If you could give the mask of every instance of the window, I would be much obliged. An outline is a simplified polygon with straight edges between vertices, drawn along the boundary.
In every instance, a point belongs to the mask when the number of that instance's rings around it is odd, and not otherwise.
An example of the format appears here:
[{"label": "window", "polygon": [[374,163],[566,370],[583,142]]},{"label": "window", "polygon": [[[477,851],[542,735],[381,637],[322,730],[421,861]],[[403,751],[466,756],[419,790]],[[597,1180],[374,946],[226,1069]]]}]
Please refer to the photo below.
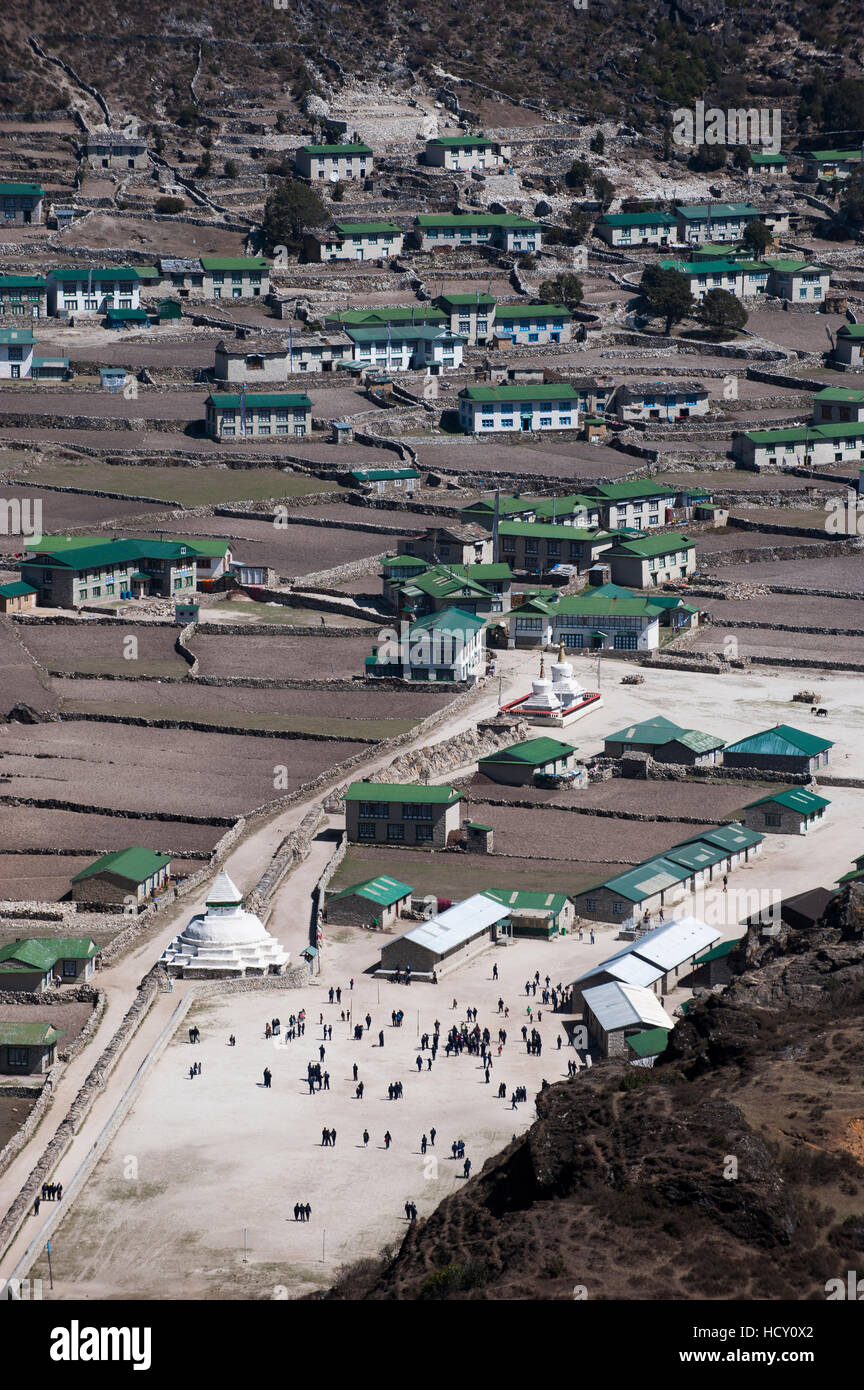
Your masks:
[{"label": "window", "polygon": [[359,812],[360,816],[366,818],[386,818],[388,814],[388,807],[387,803],[366,802],[361,802]]},{"label": "window", "polygon": [[597,907],[597,900],[589,897],[586,901],[586,910],[590,912],[596,911]]},{"label": "window", "polygon": [[619,900],[613,902],[613,912],[617,915],[623,914],[627,909],[627,904],[624,902]]},{"label": "window", "polygon": [[358,840],[375,840],[376,836],[376,827],[374,823],[370,822],[358,822]]},{"label": "window", "polygon": [[432,806],[428,804],[418,803],[404,805],[403,810],[404,819],[421,820],[433,820],[433,815]]},{"label": "window", "polygon": [[540,427],[551,427],[552,423],[552,416],[540,416]]},{"label": "window", "polygon": [[77,962],[73,959],[67,959],[63,961],[62,975],[66,978],[74,978],[77,974]]},{"label": "window", "polygon": [[7,1047],[7,1048],[7,1063],[9,1067],[14,1067],[29,1068],[30,1064],[30,1047]]},{"label": "window", "polygon": [[561,415],[559,421],[560,426],[565,427],[569,427],[571,424],[571,415]]},{"label": "window", "polygon": [[772,812],[766,812],[764,815],[764,822],[766,826],[772,826],[776,827],[782,825],[782,818],[780,813]]},{"label": "window", "polygon": [[405,837],[405,826],[400,822],[392,823],[387,824],[387,840],[390,842],[403,842]]}]

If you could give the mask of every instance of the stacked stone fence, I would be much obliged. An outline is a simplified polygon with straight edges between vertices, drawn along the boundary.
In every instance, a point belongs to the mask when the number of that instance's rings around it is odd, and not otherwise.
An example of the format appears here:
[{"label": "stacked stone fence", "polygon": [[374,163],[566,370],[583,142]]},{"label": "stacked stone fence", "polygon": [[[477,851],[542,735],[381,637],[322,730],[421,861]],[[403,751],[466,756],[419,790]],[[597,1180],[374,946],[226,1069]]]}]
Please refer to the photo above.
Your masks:
[{"label": "stacked stone fence", "polygon": [[323,809],[319,804],[303,818],[297,828],[289,833],[279,844],[267,868],[244,900],[247,910],[262,916],[266,913],[274,895],[287,874],[308,857],[313,840],[325,818]]},{"label": "stacked stone fence", "polygon": [[63,716],[64,722],[107,723],[133,727],[171,729],[259,738],[279,739],[289,741],[311,741],[336,744],[345,743],[360,743],[376,746],[380,741],[373,738],[365,738],[360,735],[320,734],[307,731],[259,728],[231,724],[226,722],[209,723],[193,719],[173,718],[153,718],[115,713],[105,714],[91,711],[85,712],[66,711]]},{"label": "stacked stone fence", "polygon": [[[780,547],[749,548],[732,546],[727,550],[712,552],[710,562],[713,568],[722,568],[743,563],[751,563],[797,559],[808,559],[829,558],[859,552],[861,543],[856,539],[851,540],[825,541],[821,544],[804,544]],[[815,594],[819,591],[803,589],[794,592]],[[784,591],[768,585],[775,593]],[[822,536],[826,532],[817,532]]]}]

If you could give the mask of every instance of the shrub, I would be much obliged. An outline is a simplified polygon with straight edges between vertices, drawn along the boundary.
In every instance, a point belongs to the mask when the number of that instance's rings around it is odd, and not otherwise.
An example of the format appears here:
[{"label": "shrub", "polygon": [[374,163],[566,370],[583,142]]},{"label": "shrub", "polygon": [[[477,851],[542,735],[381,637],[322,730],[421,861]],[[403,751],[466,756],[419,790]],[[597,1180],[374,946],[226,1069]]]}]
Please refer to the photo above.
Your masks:
[{"label": "shrub", "polygon": [[155,201],[154,209],[157,213],[170,214],[175,214],[183,211],[186,205],[184,199],[174,196],[162,196]]}]

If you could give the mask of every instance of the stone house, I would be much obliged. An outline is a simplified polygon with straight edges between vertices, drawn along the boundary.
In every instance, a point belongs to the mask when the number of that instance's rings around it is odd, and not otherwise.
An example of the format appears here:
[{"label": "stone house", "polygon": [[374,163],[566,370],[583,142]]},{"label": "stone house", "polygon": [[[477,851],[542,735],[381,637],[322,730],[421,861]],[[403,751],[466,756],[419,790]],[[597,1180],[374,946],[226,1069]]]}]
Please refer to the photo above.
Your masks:
[{"label": "stone house", "polygon": [[393,222],[381,221],[377,222],[338,222],[328,231],[306,233],[303,239],[304,259],[308,261],[374,261],[399,256],[403,251],[404,237],[402,230]]},{"label": "stone house", "polygon": [[629,383],[619,386],[615,392],[614,407],[616,417],[623,422],[650,420],[669,422],[707,415],[709,408],[709,391],[698,382],[654,382],[650,383]]},{"label": "stone house", "polygon": [[302,438],[311,432],[312,403],[307,395],[300,393],[255,393],[242,391],[238,394],[215,392],[210,394],[205,403],[205,433],[214,440],[259,438],[283,435]]},{"label": "stone house", "polygon": [[0,314],[13,316],[38,318],[45,317],[47,310],[47,281],[40,275],[28,275],[8,274],[0,276]]},{"label": "stone house", "polygon": [[347,838],[350,843],[370,843],[442,848],[446,846],[451,836],[458,833],[460,824],[460,805],[465,793],[445,785],[395,784],[360,781],[351,783],[344,793]]},{"label": "stone house", "polygon": [[38,992],[67,983],[81,983],[91,978],[99,947],[89,938],[63,938],[43,937],[16,940],[0,948],[0,990],[13,990],[23,992]]},{"label": "stone house", "polygon": [[13,1021],[0,1021],[0,1073],[7,1075],[34,1075],[43,1074],[54,1064],[56,1044],[66,1034],[45,1020]]},{"label": "stone house", "polygon": [[811,467],[864,460],[864,425],[854,422],[847,423],[815,424],[811,423],[764,431],[750,431],[733,436],[731,454],[742,466],[754,469],[795,466]]},{"label": "stone house", "polygon": [[864,390],[854,390],[845,388],[827,387],[815,394],[813,398],[813,419],[816,424],[839,423],[864,423]]},{"label": "stone house", "polygon": [[400,539],[398,543],[398,551],[409,563],[415,560],[435,564],[455,562],[464,565],[489,564],[494,562],[494,545],[490,533],[483,527],[473,523],[454,522],[431,527],[420,536]]},{"label": "stone house", "polygon": [[36,604],[37,590],[30,585],[19,581],[0,585],[0,613],[17,613],[35,610]]},{"label": "stone house", "polygon": [[654,1029],[672,1030],[674,1021],[660,1004],[655,994],[645,987],[614,981],[585,990],[583,997],[584,1015],[590,1041],[603,1057],[619,1057],[623,1059],[629,1056],[627,1038]]},{"label": "stone house", "polygon": [[409,912],[413,888],[390,876],[381,874],[372,879],[357,883],[328,895],[324,911],[324,918],[329,923],[358,926],[371,926],[383,930],[391,930],[400,917]]},{"label": "stone house", "polygon": [[88,602],[123,597],[177,597],[197,587],[197,553],[192,543],[181,541],[131,540],[97,540],[87,537],[86,544],[51,549],[52,541],[45,541],[38,551],[27,556],[20,566],[23,583],[35,587],[39,606],[72,608]]},{"label": "stone house", "polygon": [[760,218],[760,213],[751,203],[714,203],[676,206],[675,213],[678,241],[691,244],[701,244],[705,242],[738,242],[748,224]]},{"label": "stone house", "polygon": [[831,805],[830,801],[802,787],[794,787],[764,797],[745,806],[743,814],[743,823],[750,828],[764,833],[804,835],[813,828],[823,823],[826,809]]},{"label": "stone house", "polygon": [[259,339],[243,337],[219,341],[214,351],[214,378],[234,384],[257,383],[282,383],[294,374],[332,370],[351,358],[352,343],[345,334],[311,334],[295,335],[291,333],[287,340]]},{"label": "stone house", "polygon": [[372,174],[374,162],[373,151],[369,146],[361,143],[306,145],[299,148],[295,156],[295,166],[301,177],[314,182],[326,180],[334,182],[365,178]]},{"label": "stone house", "polygon": [[508,909],[484,894],[475,894],[427,921],[420,924],[381,948],[380,970],[384,973],[394,973],[409,968],[414,973],[436,979],[460,966],[509,933]]},{"label": "stone house", "polygon": [[138,137],[109,130],[103,129],[91,133],[84,141],[83,150],[84,156],[92,168],[128,171],[146,169],[149,163],[146,142]]},{"label": "stone house", "polygon": [[820,768],[828,765],[832,741],[785,724],[779,725],[730,744],[724,749],[724,764],[730,767],[755,768],[761,770],[815,774]]},{"label": "stone house", "polygon": [[532,253],[540,250],[542,245],[542,228],[535,222],[515,214],[491,214],[469,213],[465,214],[420,214],[415,219],[415,237],[421,250],[449,249],[458,246],[492,246],[499,250],[521,253]]},{"label": "stone house", "polygon": [[512,611],[508,646],[543,648],[561,643],[569,650],[656,650],[659,646],[662,610],[646,598],[630,594],[618,598],[589,591],[582,594],[531,598]]},{"label": "stone house", "polygon": [[599,555],[604,555],[617,539],[616,535],[600,530],[555,523],[508,521],[499,523],[498,533],[501,558],[511,565],[512,570],[539,576],[550,573],[557,565],[568,564],[582,570],[592,565]]},{"label": "stone house", "polygon": [[852,149],[824,149],[801,152],[803,160],[802,175],[804,179],[813,182],[824,179],[846,179],[861,162],[861,148]]},{"label": "stone house", "polygon": [[480,758],[478,762],[478,771],[492,782],[513,786],[533,786],[536,774],[558,774],[571,771],[576,753],[576,747],[545,736],[540,736],[523,741]]},{"label": "stone house", "polygon": [[35,339],[31,331],[27,329],[10,329],[0,330],[0,380],[13,380],[30,378],[32,374]]},{"label": "stone house", "polygon": [[494,335],[496,320],[496,301],[492,295],[478,290],[474,293],[448,293],[437,296],[434,302],[448,318],[451,332],[458,333],[463,340],[472,346],[489,343]]},{"label": "stone house", "polygon": [[0,216],[4,225],[34,225],[43,223],[43,203],[46,195],[44,190],[38,185],[13,182],[0,182]]},{"label": "stone house", "polygon": [[864,363],[862,359],[862,347],[864,347],[864,324],[843,324],[837,330],[835,346],[831,355],[832,364],[843,369],[862,370]]},{"label": "stone house", "polygon": [[47,274],[48,312],[54,316],[69,313],[81,316],[104,317],[110,309],[140,309],[140,281],[135,269],[129,266],[117,268],[52,268]]},{"label": "stone house", "polygon": [[496,313],[494,337],[498,346],[508,343],[513,346],[540,344],[561,344],[571,341],[572,312],[565,306],[545,303],[529,304],[499,304]]},{"label": "stone house", "polygon": [[511,147],[498,141],[490,140],[482,136],[477,137],[462,135],[436,137],[426,142],[424,159],[427,166],[461,172],[468,172],[472,170],[497,169],[508,166],[511,160]]},{"label": "stone house", "polygon": [[768,258],[765,263],[769,268],[768,294],[795,303],[821,303],[826,299],[831,283],[830,270],[802,259],[788,258],[782,259]]},{"label": "stone house", "polygon": [[697,765],[708,765],[721,762],[724,740],[696,729],[684,728],[662,716],[657,716],[651,719],[639,722],[604,737],[604,755],[618,759],[629,752],[641,752],[663,762]]},{"label": "stone house", "polygon": [[391,635],[384,633],[364,663],[364,677],[375,679],[387,678],[411,681],[448,681],[473,683],[485,672],[485,638],[486,618],[449,606],[413,622],[401,621],[398,632],[391,630]]},{"label": "stone house", "polygon": [[612,582],[629,588],[647,589],[669,581],[684,578],[693,573],[696,567],[696,544],[680,533],[668,532],[618,542],[603,552],[603,560],[610,565]]},{"label": "stone house", "polygon": [[513,433],[558,430],[577,430],[580,426],[579,389],[566,383],[539,383],[535,385],[468,386],[459,392],[459,424],[464,433],[485,435],[497,432]]},{"label": "stone house", "polygon": [[600,510],[599,524],[610,530],[622,528],[642,531],[667,525],[672,521],[680,501],[689,494],[680,494],[674,484],[655,482],[651,480],[638,479],[617,483],[586,485],[585,492]]},{"label": "stone house", "polygon": [[550,940],[559,933],[563,935],[572,930],[575,914],[572,902],[565,893],[546,893],[542,891],[499,889],[487,889],[483,894],[507,909],[512,935]]},{"label": "stone house", "polygon": [[647,246],[666,246],[676,240],[676,219],[671,213],[650,211],[637,213],[604,214],[594,224],[593,233],[612,247]]},{"label": "stone house", "polygon": [[150,901],[167,885],[171,875],[171,857],[139,846],[133,846],[103,855],[75,875],[71,881],[70,896],[78,905],[138,908]]}]

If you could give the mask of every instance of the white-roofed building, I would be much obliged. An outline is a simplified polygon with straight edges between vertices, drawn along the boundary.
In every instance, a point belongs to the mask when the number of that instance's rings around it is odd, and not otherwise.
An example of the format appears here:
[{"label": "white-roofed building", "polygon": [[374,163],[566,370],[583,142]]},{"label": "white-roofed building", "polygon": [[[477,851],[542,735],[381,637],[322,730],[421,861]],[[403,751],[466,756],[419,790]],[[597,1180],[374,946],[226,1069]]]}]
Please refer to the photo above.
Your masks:
[{"label": "white-roofed building", "polygon": [[415,974],[440,975],[456,968],[496,941],[509,930],[509,908],[479,892],[414,928],[382,947],[380,969],[383,974],[409,969]]},{"label": "white-roofed building", "polygon": [[583,998],[586,1024],[591,1042],[605,1056],[629,1057],[626,1041],[628,1035],[655,1028],[671,1030],[675,1022],[666,1012],[652,991],[641,986],[611,981],[585,991]]},{"label": "white-roofed building", "polygon": [[674,988],[679,977],[691,972],[696,957],[714,945],[721,937],[720,931],[692,916],[686,916],[669,922],[647,932],[573,983],[571,997],[571,1010],[580,1013],[588,990],[605,984],[617,982],[649,989],[656,994],[665,994]]},{"label": "white-roofed building", "polygon": [[171,974],[183,977],[216,978],[282,974],[289,963],[289,955],[265,928],[259,917],[242,907],[242,894],[225,871],[221,868],[206,899],[207,912],[192,918],[184,930],[163,953],[160,962]]}]

